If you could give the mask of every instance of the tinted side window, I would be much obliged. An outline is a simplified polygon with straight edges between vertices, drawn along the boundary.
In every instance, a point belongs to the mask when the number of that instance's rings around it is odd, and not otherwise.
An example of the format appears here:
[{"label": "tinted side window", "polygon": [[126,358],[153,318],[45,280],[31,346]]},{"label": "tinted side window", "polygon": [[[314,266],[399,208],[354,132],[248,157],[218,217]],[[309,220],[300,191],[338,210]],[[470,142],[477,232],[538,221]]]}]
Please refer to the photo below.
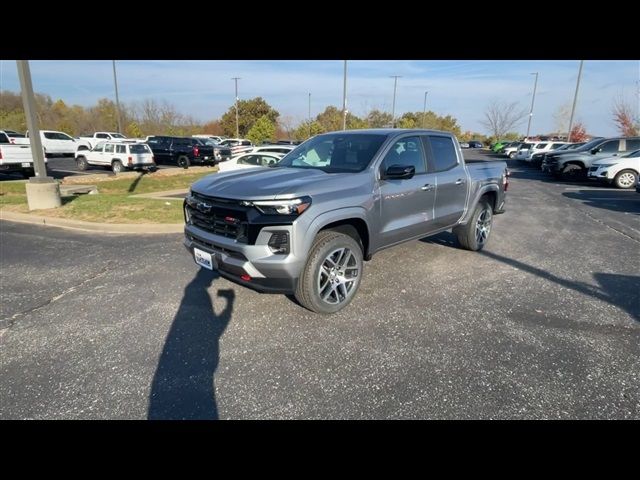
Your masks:
[{"label": "tinted side window", "polygon": [[103,133],[98,133],[97,135],[96,133],[96,138],[108,139],[110,137],[107,134]]},{"label": "tinted side window", "polygon": [[117,145],[116,148],[116,152],[119,153],[126,153],[126,146],[124,145]]},{"label": "tinted side window", "polygon": [[429,136],[429,140],[433,157],[433,171],[445,171],[457,165],[458,161],[454,144],[451,137],[435,136]]},{"label": "tinted side window", "polygon": [[600,146],[600,151],[604,153],[614,153],[618,152],[619,144],[619,140],[614,140],[606,142]]},{"label": "tinted side window", "polygon": [[405,137],[395,142],[383,160],[381,166],[383,172],[392,165],[413,166],[415,169],[415,174],[419,174],[426,173],[426,164],[420,143],[420,139],[417,137]]},{"label": "tinted side window", "polygon": [[261,165],[260,161],[260,157],[256,155],[252,155],[244,157],[238,159],[237,163],[240,164],[251,165],[256,166]]},{"label": "tinted side window", "polygon": [[640,139],[637,140],[635,139],[632,140],[628,139],[626,141],[626,146],[625,151],[630,152],[640,149]]},{"label": "tinted side window", "polygon": [[8,136],[4,133],[0,133],[0,143],[2,143],[6,144],[10,143]]},{"label": "tinted side window", "polygon": [[56,134],[52,132],[44,132],[44,137],[48,139],[57,139],[57,134]]},{"label": "tinted side window", "polygon": [[105,147],[105,153],[110,153],[114,152],[114,145],[112,144],[107,144]]}]

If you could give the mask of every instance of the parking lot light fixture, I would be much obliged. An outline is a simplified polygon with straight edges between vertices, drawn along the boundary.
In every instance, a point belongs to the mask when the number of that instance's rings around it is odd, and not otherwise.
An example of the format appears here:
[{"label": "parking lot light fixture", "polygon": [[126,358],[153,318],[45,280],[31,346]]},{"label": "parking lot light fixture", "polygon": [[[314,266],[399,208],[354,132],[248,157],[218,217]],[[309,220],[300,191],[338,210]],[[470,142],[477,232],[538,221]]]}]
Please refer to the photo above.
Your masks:
[{"label": "parking lot light fixture", "polygon": [[423,117],[422,121],[423,125],[422,124],[423,128],[426,128],[426,111],[427,97],[428,91],[425,91],[424,100],[423,113]]},{"label": "parking lot light fixture", "polygon": [[403,77],[399,76],[395,75],[396,76],[390,76],[390,78],[394,78],[394,89],[392,105],[392,128],[395,128],[396,123],[395,120],[395,103],[396,99],[397,83],[397,79]]},{"label": "parking lot light fixture", "polygon": [[238,80],[242,78],[240,77],[232,77],[232,80],[236,81],[235,82],[235,102],[236,124],[236,138],[239,138],[239,123],[238,102]]},{"label": "parking lot light fixture", "polygon": [[534,72],[530,75],[535,75],[534,90],[533,89],[532,101],[529,115],[529,119],[528,124],[526,137],[528,138],[529,137],[531,124],[533,113],[535,98],[537,86],[538,77],[539,73],[538,72]]}]

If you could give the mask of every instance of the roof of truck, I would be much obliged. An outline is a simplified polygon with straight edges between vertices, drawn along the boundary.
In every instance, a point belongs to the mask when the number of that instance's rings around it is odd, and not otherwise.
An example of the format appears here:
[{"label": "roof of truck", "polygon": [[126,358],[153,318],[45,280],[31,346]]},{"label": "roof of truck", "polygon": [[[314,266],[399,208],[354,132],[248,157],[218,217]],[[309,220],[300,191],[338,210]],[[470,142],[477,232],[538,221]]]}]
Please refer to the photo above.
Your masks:
[{"label": "roof of truck", "polygon": [[453,136],[453,133],[445,131],[434,130],[428,129],[412,129],[390,128],[374,128],[370,129],[366,129],[344,130],[338,131],[326,132],[323,134],[344,133],[373,134],[382,134],[389,135],[393,134],[416,133],[422,134],[427,133],[445,134]]}]

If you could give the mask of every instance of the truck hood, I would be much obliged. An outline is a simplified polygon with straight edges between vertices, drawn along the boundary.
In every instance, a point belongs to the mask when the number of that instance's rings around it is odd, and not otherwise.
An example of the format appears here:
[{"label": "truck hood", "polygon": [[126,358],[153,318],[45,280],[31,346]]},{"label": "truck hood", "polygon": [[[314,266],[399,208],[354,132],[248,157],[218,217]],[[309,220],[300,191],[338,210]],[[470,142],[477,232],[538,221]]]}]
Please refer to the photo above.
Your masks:
[{"label": "truck hood", "polygon": [[214,174],[197,181],[190,187],[194,191],[208,196],[244,200],[277,200],[321,193],[325,193],[332,189],[331,184],[340,176],[341,186],[346,178],[352,178],[355,185],[361,182],[356,179],[361,176],[356,173],[326,173],[321,170],[298,168],[252,168],[252,169]]},{"label": "truck hood", "polygon": [[192,186],[193,191],[209,196],[245,200],[264,200],[294,198],[299,196],[308,195],[312,196],[316,193],[325,193],[332,188],[331,184],[339,176],[341,186],[353,183],[354,187],[362,181],[359,173],[326,173],[320,170],[297,168],[256,168],[251,169],[214,174],[195,182]]}]

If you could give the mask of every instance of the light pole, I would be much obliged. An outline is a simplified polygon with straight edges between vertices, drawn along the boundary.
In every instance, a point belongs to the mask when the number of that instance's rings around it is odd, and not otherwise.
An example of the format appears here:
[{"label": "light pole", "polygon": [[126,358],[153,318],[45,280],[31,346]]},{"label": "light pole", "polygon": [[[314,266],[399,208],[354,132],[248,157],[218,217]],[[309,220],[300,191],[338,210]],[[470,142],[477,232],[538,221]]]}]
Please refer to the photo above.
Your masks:
[{"label": "light pole", "polygon": [[347,108],[347,92],[346,94],[347,88],[347,60],[344,60],[343,89],[343,109],[342,107],[343,113],[343,130],[346,130]]},{"label": "light pole", "polygon": [[115,60],[113,60],[112,59],[115,90],[116,106],[116,111],[117,121],[118,133],[122,133],[120,110],[117,79]]},{"label": "light pole", "polygon": [[397,83],[397,79],[403,77],[395,75],[397,76],[390,76],[390,78],[394,78],[394,90],[392,106],[392,128],[395,128],[395,103],[396,97]]},{"label": "light pole", "polygon": [[424,99],[423,114],[423,128],[426,128],[426,111],[427,97],[428,91],[425,91]]},{"label": "light pole", "polygon": [[236,81],[235,82],[235,99],[236,121],[236,138],[239,138],[239,125],[238,104],[238,80],[242,78],[240,77],[232,77],[232,80]]},{"label": "light pole", "polygon": [[309,137],[311,137],[311,94],[309,91],[308,96],[308,113],[309,131]]},{"label": "light pole", "polygon": [[573,103],[570,119],[569,128],[567,139],[567,143],[571,141],[571,133],[573,125],[574,114],[577,101],[578,94],[584,60],[581,60],[578,75],[576,86]]},{"label": "light pole", "polygon": [[29,136],[35,176],[30,178],[25,186],[29,210],[56,208],[61,206],[59,184],[51,177],[47,176],[46,166],[44,160],[44,154],[37,117],[33,88],[28,60],[17,60],[17,67],[23,104]]},{"label": "light pole", "polygon": [[526,136],[528,140],[533,113],[535,98],[537,86],[538,77],[539,73],[537,72],[533,72],[535,73],[531,73],[531,75],[535,75],[535,78],[534,87],[531,106],[529,116],[529,118]]}]

